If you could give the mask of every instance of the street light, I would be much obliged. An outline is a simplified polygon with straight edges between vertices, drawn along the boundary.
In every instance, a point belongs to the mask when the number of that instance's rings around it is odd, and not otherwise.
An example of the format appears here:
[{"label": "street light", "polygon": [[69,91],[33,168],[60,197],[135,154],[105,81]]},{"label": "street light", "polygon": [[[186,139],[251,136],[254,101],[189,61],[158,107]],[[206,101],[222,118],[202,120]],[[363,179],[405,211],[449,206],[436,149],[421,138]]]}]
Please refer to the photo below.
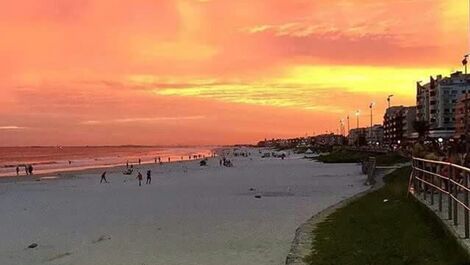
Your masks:
[{"label": "street light", "polygon": [[[468,132],[469,127],[468,116],[469,115],[468,110],[468,99],[469,101],[468,94],[468,90],[467,81],[468,83],[467,74],[467,59],[469,56],[469,54],[465,54],[462,63],[464,65],[465,71],[465,78],[464,76],[465,82],[465,98],[464,109],[465,107],[464,114],[465,112],[464,123],[465,147],[466,155],[468,156],[470,150],[470,146]],[[469,165],[464,165],[467,166]]]},{"label": "street light", "polygon": [[371,102],[369,106],[370,110],[370,133],[369,135],[371,139],[372,137],[372,132],[373,116],[373,108],[375,104],[375,102]]},{"label": "street light", "polygon": [[391,98],[395,95],[390,95],[387,97],[388,107],[389,109],[390,107],[391,103],[390,105]]},{"label": "street light", "polygon": [[357,130],[359,127],[359,118],[360,112],[358,109],[355,114],[356,115],[357,123]]},{"label": "street light", "polygon": [[342,119],[339,120],[340,124],[340,134],[343,135],[344,135],[344,120]]}]

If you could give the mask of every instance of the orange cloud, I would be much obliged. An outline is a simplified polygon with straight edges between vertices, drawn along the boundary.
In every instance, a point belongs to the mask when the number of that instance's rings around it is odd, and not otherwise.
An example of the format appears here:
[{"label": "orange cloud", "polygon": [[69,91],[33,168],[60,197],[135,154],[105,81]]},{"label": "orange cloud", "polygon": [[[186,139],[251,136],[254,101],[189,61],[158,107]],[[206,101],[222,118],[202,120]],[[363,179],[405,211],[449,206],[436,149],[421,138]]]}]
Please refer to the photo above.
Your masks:
[{"label": "orange cloud", "polygon": [[0,10],[0,31],[4,37],[0,43],[0,84],[3,88],[0,92],[0,145],[33,144],[139,144],[152,143],[195,144],[252,142],[265,137],[294,136],[308,132],[334,131],[338,126],[338,120],[357,109],[366,109],[371,100],[377,101],[375,122],[379,122],[385,105],[384,96],[393,90],[396,104],[414,104],[414,81],[428,79],[427,75],[446,74],[459,66],[461,55],[467,52],[466,14],[467,4],[457,0],[440,0],[380,1],[370,0],[308,1],[266,0],[252,1],[208,0],[156,0],[116,1],[79,0],[45,1],[19,0],[6,2]]}]

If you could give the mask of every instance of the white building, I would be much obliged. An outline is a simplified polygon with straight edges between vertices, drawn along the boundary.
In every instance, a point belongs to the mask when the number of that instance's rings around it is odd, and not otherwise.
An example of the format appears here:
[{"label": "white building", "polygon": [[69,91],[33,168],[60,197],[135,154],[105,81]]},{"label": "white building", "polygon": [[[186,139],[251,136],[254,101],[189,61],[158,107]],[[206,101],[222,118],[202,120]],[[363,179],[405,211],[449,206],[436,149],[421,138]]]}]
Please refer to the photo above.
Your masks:
[{"label": "white building", "polygon": [[422,86],[419,82],[417,85],[417,120],[426,121],[429,125],[429,136],[435,138],[441,137],[445,138],[449,138],[453,136],[455,129],[455,109],[458,98],[466,92],[464,91],[470,87],[470,74],[464,74],[461,72],[456,72],[447,77],[443,78],[440,74],[436,78],[430,77],[430,82]]}]

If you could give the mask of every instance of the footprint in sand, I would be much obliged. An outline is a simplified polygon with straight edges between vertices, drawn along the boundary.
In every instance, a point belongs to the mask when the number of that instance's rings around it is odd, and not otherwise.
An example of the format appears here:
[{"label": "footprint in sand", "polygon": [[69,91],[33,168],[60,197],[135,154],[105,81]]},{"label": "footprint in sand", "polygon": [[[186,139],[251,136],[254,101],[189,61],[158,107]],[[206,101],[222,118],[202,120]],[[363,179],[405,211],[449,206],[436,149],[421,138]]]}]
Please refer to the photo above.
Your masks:
[{"label": "footprint in sand", "polygon": [[63,258],[64,257],[72,255],[72,253],[70,252],[64,252],[66,253],[62,253],[52,257],[47,260],[48,262]]},{"label": "footprint in sand", "polygon": [[94,244],[104,241],[112,239],[111,238],[111,236],[107,235],[102,235],[96,240],[92,241],[93,245]]}]

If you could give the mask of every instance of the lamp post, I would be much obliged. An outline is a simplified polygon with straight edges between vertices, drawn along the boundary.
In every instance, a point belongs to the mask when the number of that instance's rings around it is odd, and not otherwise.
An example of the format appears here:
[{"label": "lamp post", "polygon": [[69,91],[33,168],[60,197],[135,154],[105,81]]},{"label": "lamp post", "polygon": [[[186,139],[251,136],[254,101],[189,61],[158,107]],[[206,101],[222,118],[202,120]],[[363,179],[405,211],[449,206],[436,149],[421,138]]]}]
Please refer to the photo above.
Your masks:
[{"label": "lamp post", "polygon": [[343,122],[341,118],[339,121],[339,130],[338,134],[342,134],[343,128]]},{"label": "lamp post", "polygon": [[391,98],[395,95],[390,95],[387,97],[388,107],[389,109],[391,105]]},{"label": "lamp post", "polygon": [[359,118],[360,112],[358,109],[355,114],[356,115],[357,123],[357,127],[356,127],[358,130],[359,126]]},{"label": "lamp post", "polygon": [[372,138],[372,133],[373,117],[373,106],[376,104],[373,102],[371,102],[369,106],[370,110],[370,130],[369,137]]},{"label": "lamp post", "polygon": [[346,133],[345,132],[345,126],[344,119],[341,119],[341,126],[342,130],[342,134],[344,137]]},{"label": "lamp post", "polygon": [[[468,103],[469,97],[468,99],[467,72],[467,63],[468,63],[467,59],[469,56],[469,54],[465,54],[462,63],[464,65],[465,77],[465,87],[464,112],[465,117],[464,118],[464,126],[465,144],[465,148],[466,156],[470,155],[469,154],[470,148],[469,137],[469,133],[468,128],[469,130],[468,114],[469,116],[468,107]],[[464,166],[468,166],[470,165],[466,165]]]}]

